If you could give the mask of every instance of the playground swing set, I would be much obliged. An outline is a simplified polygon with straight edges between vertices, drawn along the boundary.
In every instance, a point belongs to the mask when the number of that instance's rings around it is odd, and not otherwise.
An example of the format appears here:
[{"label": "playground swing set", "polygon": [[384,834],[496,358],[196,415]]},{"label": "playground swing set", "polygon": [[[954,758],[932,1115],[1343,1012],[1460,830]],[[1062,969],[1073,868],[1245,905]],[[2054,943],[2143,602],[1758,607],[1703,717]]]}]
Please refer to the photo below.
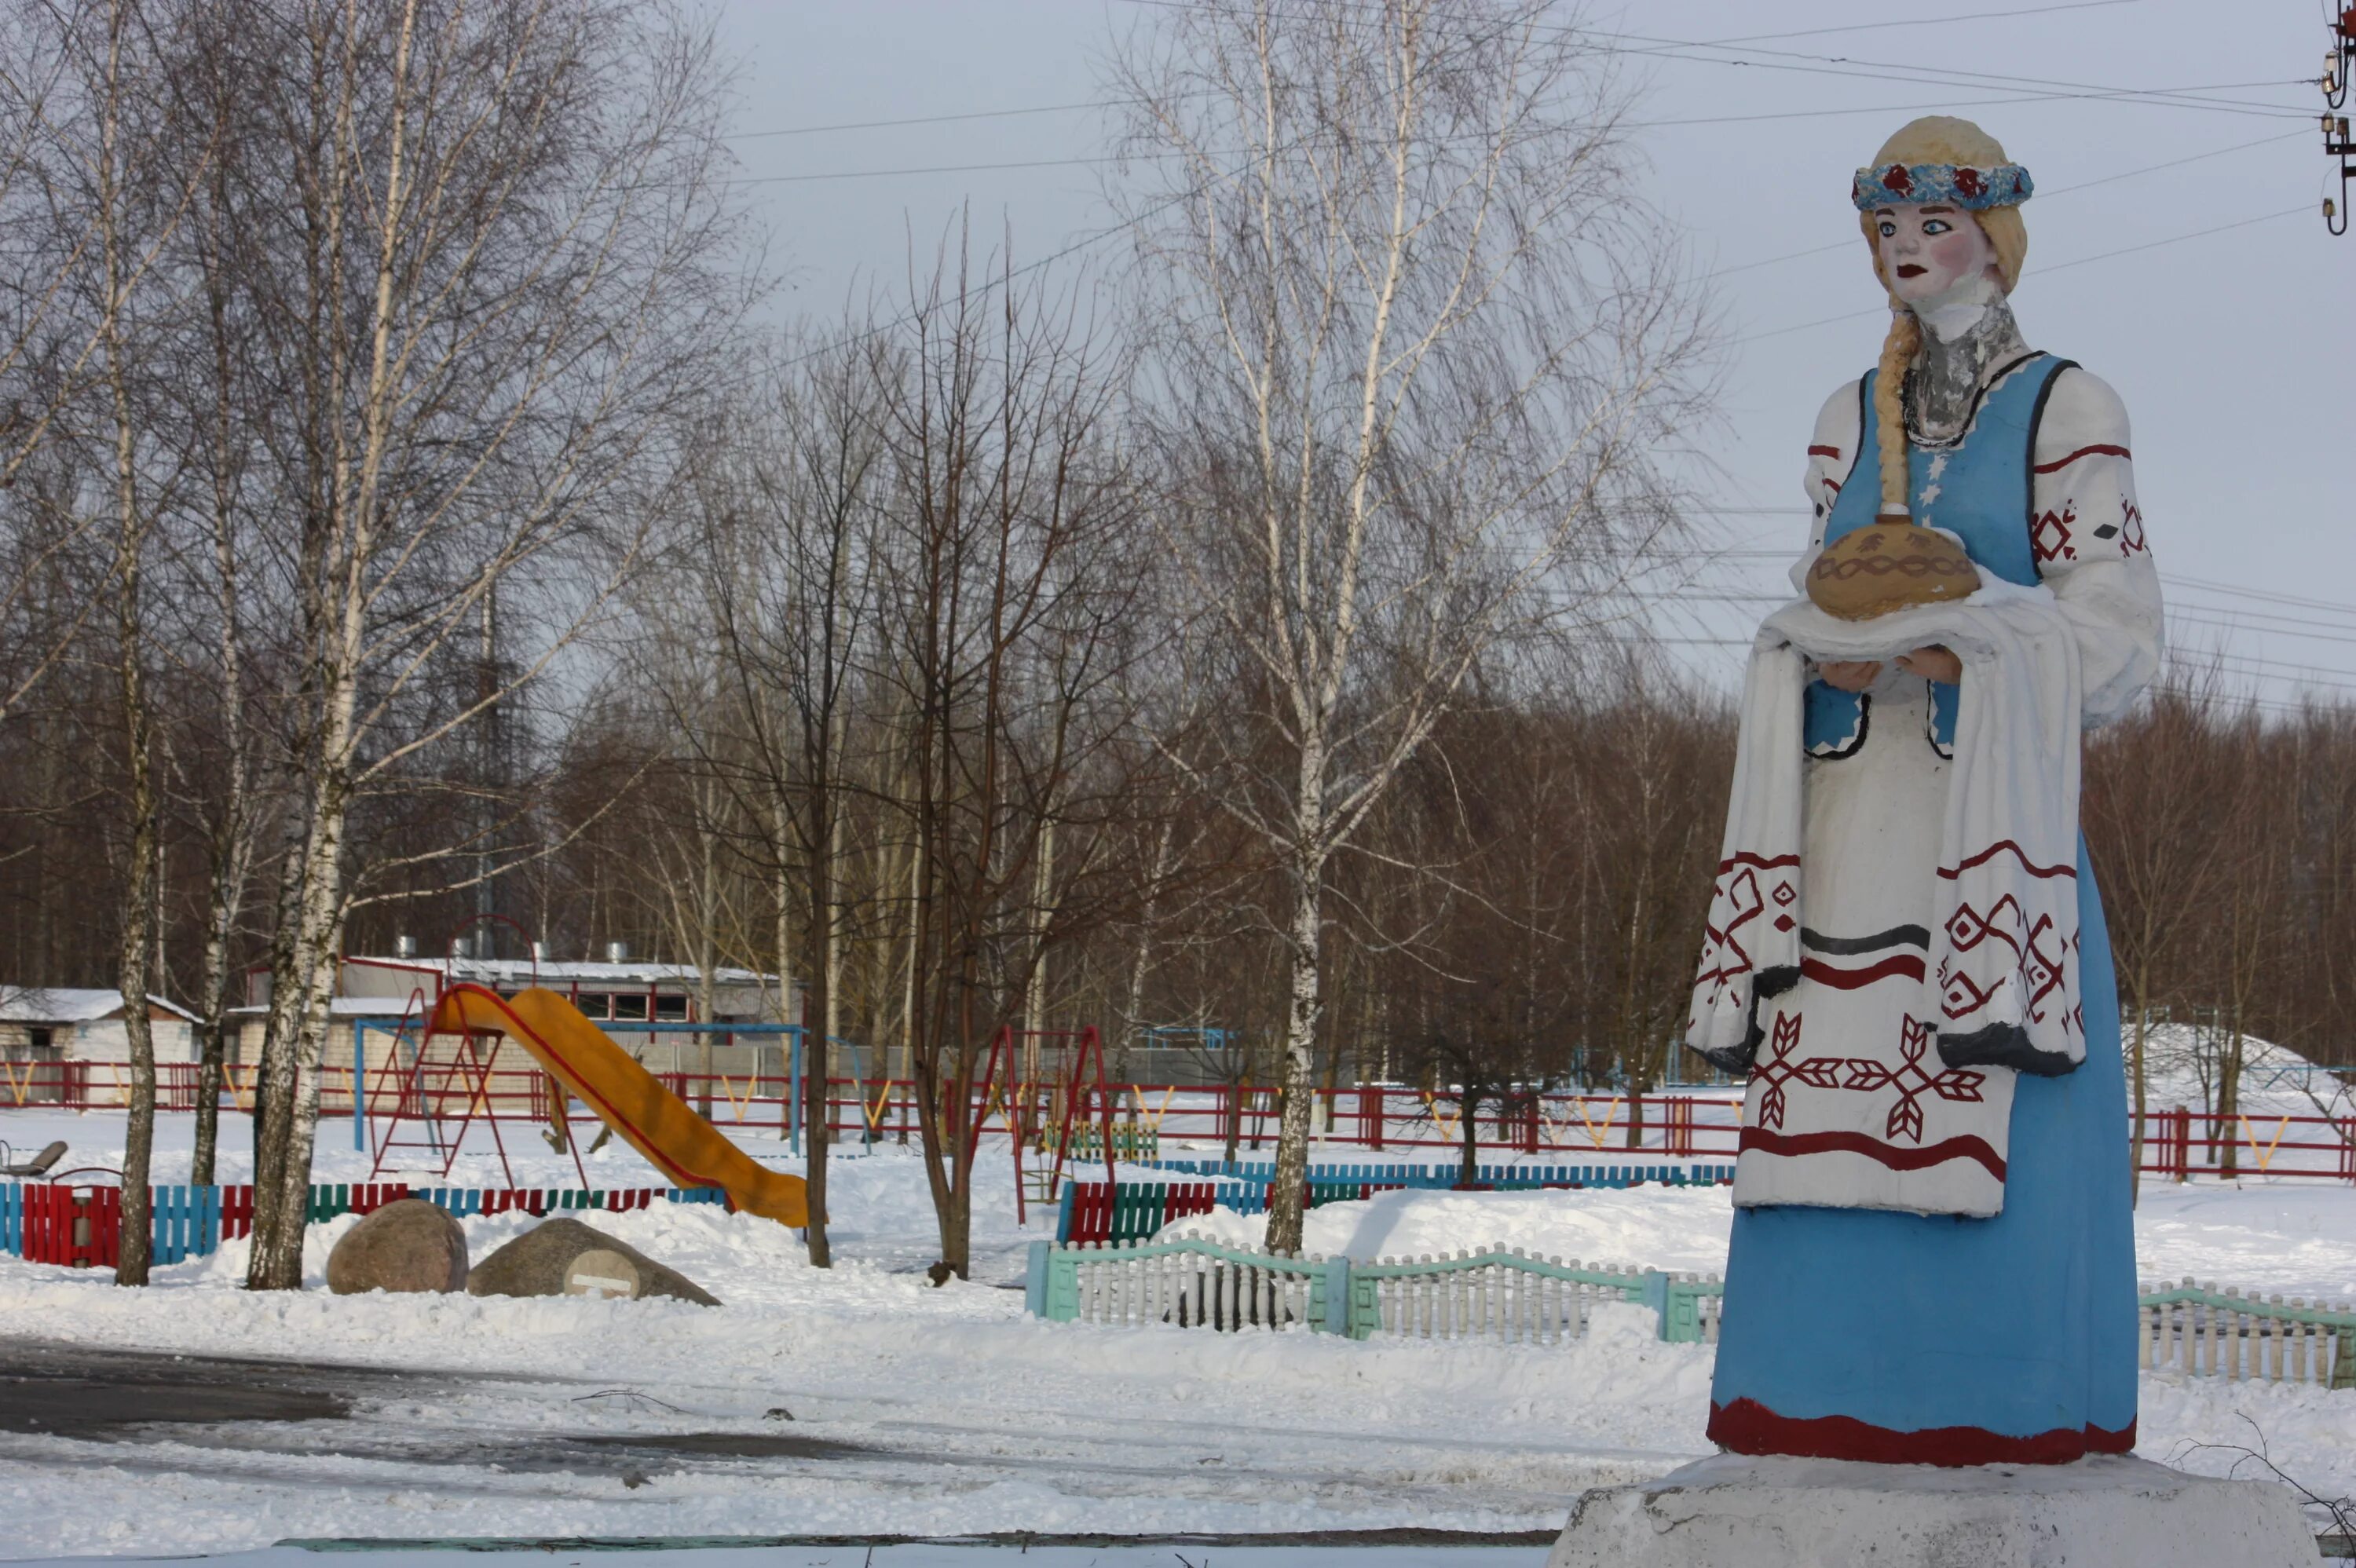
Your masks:
[{"label": "playground swing set", "polygon": [[[413,990],[369,1102],[391,1106],[385,1126],[376,1134],[371,1181],[381,1175],[399,1151],[425,1151],[446,1178],[477,1115],[487,1125],[509,1186],[514,1178],[489,1096],[500,1054],[509,1044],[520,1049],[568,1096],[579,1100],[677,1187],[721,1189],[734,1207],[798,1228],[808,1224],[806,1182],[755,1162],[564,997],[540,985],[535,958],[531,985],[509,997],[469,981],[448,984],[429,999],[422,987]],[[797,1026],[729,1026],[727,1033],[791,1034],[795,1088],[799,1089],[801,1054]],[[365,1074],[365,1030],[355,1029],[355,1084]],[[575,1138],[563,1138],[585,1191],[590,1186]],[[374,1117],[355,1115],[356,1143],[364,1148]],[[449,939],[454,958],[463,924]],[[790,1099],[798,1116],[801,1095]]]},{"label": "playground swing set", "polygon": [[[510,997],[467,980],[412,990],[397,1025],[359,1024],[354,1029],[354,1083],[366,1081],[366,1037],[370,1029],[387,1029],[392,1042],[354,1120],[356,1149],[374,1148],[370,1181],[402,1165],[403,1154],[423,1154],[446,1180],[477,1117],[485,1124],[509,1187],[515,1179],[491,1097],[503,1051],[520,1049],[557,1089],[551,1119],[561,1124],[574,1097],[678,1186],[720,1188],[734,1207],[798,1227],[808,1223],[806,1182],[756,1163],[611,1037],[620,1032],[718,1033],[783,1038],[788,1045],[790,1086],[787,1105],[789,1147],[798,1154],[802,1141],[803,1027],[784,1024],[592,1021],[561,994],[540,985],[536,957],[530,985]],[[1008,1026],[997,1031],[986,1054],[969,1136],[980,1136],[995,1111],[1002,1113],[1012,1150],[1019,1223],[1031,1203],[1057,1201],[1078,1129],[1092,1132],[1110,1180],[1119,1143],[1098,1030],[1020,1030]],[[557,1139],[572,1157],[584,1190],[591,1189],[576,1137]],[[455,959],[459,936],[473,923],[507,917],[479,916],[452,933],[447,950]],[[877,1119],[862,1092],[862,1113],[872,1142]],[[375,1107],[391,1107],[379,1128]],[[1042,1163],[1026,1169],[1026,1154]]]}]

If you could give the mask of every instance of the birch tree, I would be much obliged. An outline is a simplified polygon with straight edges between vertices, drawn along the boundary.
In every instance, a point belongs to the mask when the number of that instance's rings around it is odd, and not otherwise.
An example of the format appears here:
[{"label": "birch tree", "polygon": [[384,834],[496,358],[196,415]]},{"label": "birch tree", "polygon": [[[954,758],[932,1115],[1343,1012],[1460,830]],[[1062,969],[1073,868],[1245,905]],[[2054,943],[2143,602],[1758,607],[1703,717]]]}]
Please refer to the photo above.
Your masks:
[{"label": "birch tree", "polygon": [[[739,313],[733,215],[713,181],[719,152],[712,37],[660,8],[595,0],[408,0],[387,7],[291,0],[233,12],[257,69],[237,145],[248,240],[241,279],[273,384],[252,440],[271,455],[277,555],[293,612],[289,711],[278,760],[288,827],[279,847],[265,1040],[256,1097],[256,1206],[250,1288],[296,1288],[329,996],[354,884],[347,855],[356,802],[412,773],[477,717],[546,671],[603,609],[627,571],[670,459],[661,444],[707,385],[710,357]],[[468,638],[494,591],[509,624],[536,606],[533,645],[488,690],[441,708],[427,700],[437,672],[471,654]]]},{"label": "birch tree", "polygon": [[1589,51],[1539,0],[1200,0],[1129,39],[1114,73],[1130,112],[1136,176],[1121,192],[1140,235],[1132,281],[1156,373],[1144,396],[1162,468],[1161,514],[1195,594],[1194,634],[1228,651],[1252,711],[1225,754],[1194,765],[1202,788],[1272,848],[1290,887],[1279,923],[1290,973],[1282,1053],[1283,1115],[1267,1245],[1297,1249],[1326,963],[1330,870],[1406,763],[1427,741],[1483,649],[1569,606],[1659,514],[1649,456],[1691,411],[1697,322],[1658,219],[1635,198],[1612,56]]}]

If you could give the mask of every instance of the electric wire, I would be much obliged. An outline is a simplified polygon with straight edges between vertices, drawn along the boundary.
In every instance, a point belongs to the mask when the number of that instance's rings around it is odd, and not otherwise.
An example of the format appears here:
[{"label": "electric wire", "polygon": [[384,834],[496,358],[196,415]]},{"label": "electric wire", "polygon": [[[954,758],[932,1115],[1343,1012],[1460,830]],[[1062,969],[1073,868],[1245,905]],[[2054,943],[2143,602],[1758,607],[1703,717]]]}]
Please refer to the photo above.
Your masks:
[{"label": "electric wire", "polygon": [[[1934,71],[1903,62],[1867,60],[1794,50],[1762,49],[1751,46],[1793,35],[1755,35],[1746,43],[1668,38],[1583,27],[1577,24],[1533,24],[1530,31],[1604,40],[1594,52],[1675,59],[1814,74],[1945,86],[1967,82],[2053,90],[2049,95],[2057,99],[2096,97],[2231,112],[2312,118],[2308,111],[2297,105],[2238,102],[2190,96],[2201,89],[2125,89],[2099,84],[1948,68]],[[1187,10],[1191,0],[1121,0],[1125,5]],[[1762,58],[1728,59],[1676,51],[1715,48],[1726,53]],[[1963,18],[1938,16],[1914,19],[1912,25],[1936,25]],[[2077,7],[2056,5],[2021,11],[2020,16]],[[2279,86],[2304,85],[2298,79],[2283,79]],[[1853,25],[1859,29],[1882,25],[1872,23]]]},{"label": "electric wire", "polygon": [[[2040,189],[2038,198],[2044,200],[2157,172],[2160,172],[2233,153],[2308,136],[2311,133],[2303,129],[2248,141],[2051,189]],[[1799,251],[1717,269],[1704,275],[1705,281],[1786,261],[1850,249],[1858,243],[1858,237],[1848,237],[1837,241]]]},{"label": "electric wire", "polygon": [[[2039,277],[2062,271],[2291,217],[2312,214],[2311,206],[2304,205],[2161,238],[2122,248],[2040,267],[2035,271]],[[1731,347],[1824,325],[1888,315],[1888,308],[1877,306],[1744,335],[1729,340],[1724,347]]]}]

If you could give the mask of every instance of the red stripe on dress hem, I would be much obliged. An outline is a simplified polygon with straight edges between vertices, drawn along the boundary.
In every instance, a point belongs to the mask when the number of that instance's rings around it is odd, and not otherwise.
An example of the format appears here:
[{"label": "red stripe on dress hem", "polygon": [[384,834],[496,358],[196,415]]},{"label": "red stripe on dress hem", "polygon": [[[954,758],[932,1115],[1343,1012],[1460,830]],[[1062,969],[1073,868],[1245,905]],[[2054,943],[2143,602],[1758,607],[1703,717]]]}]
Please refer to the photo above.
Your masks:
[{"label": "red stripe on dress hem", "polygon": [[2087,455],[2099,453],[2115,455],[2124,458],[2132,458],[2129,449],[2125,446],[2108,443],[2097,443],[2080,448],[2056,462],[2034,464],[2033,473],[2043,474],[2054,472]]},{"label": "red stripe on dress hem", "polygon": [[1807,454],[1811,456],[1822,456],[1838,460],[1842,455],[1841,450],[1835,446],[1817,444],[1812,444],[1807,449]]},{"label": "red stripe on dress hem", "polygon": [[1901,1147],[1854,1131],[1828,1130],[1800,1134],[1784,1134],[1756,1127],[1745,1127],[1740,1136],[1738,1151],[1792,1157],[1831,1152],[1850,1152],[1868,1157],[1891,1169],[1903,1171],[1922,1169],[1959,1158],[1978,1163],[2001,1183],[2006,1178],[2006,1163],[1986,1141],[1976,1136],[1956,1136],[1922,1148]]},{"label": "red stripe on dress hem", "polygon": [[1802,977],[1841,989],[1859,989],[1883,979],[1897,976],[1921,981],[1925,977],[1925,962],[1921,955],[1900,954],[1890,955],[1864,969],[1837,968],[1815,957],[1804,957],[1799,966]]},{"label": "red stripe on dress hem", "polygon": [[1958,867],[1952,869],[1942,866],[1937,869],[1937,875],[1945,880],[1956,880],[1963,871],[1975,868],[2003,850],[2010,850],[2029,875],[2044,879],[2075,876],[2074,866],[2040,867],[2032,862],[2016,842],[2007,839],[1997,841],[1963,861]]},{"label": "red stripe on dress hem", "polygon": [[1965,1424],[1900,1432],[1844,1415],[1802,1418],[1783,1416],[1747,1396],[1725,1405],[1712,1403],[1708,1436],[1728,1451],[1753,1455],[1782,1455],[1890,1464],[1923,1464],[1954,1468],[1996,1464],[2055,1465],[2072,1463],[2089,1454],[2127,1454],[2136,1446],[2136,1422],[2115,1432],[2089,1424],[2080,1428],[2059,1427],[2029,1436],[2011,1436]]}]

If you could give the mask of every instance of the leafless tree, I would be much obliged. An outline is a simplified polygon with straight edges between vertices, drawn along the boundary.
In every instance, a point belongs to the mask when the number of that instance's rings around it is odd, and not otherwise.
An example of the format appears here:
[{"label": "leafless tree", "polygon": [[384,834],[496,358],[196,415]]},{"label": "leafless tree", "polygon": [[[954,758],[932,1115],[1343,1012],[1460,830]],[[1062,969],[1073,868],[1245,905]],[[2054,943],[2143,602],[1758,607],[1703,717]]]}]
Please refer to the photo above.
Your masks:
[{"label": "leafless tree", "polygon": [[[809,1257],[819,1267],[831,1264],[826,1206],[830,1048],[840,1023],[848,892],[841,869],[859,760],[850,753],[858,679],[878,658],[873,622],[884,445],[878,334],[846,331],[834,342],[798,347],[766,378],[762,415],[738,426],[746,454],[724,498],[712,506],[717,547],[698,552],[701,601],[712,608],[720,668],[754,787],[746,808],[774,825],[776,864],[800,868],[799,901],[778,889],[778,965],[787,974],[792,921],[798,916],[810,955],[805,980],[804,1079]],[[880,742],[871,725],[862,724],[857,743],[863,749]],[[881,888],[869,890],[870,903],[892,897]]]},{"label": "leafless tree", "polygon": [[[885,643],[877,666],[906,722],[905,794],[893,803],[916,843],[910,1035],[926,1169],[939,1222],[942,1275],[968,1274],[980,1072],[991,1040],[1021,1015],[1038,961],[1142,893],[1108,859],[1135,790],[1119,677],[1131,654],[1138,577],[1125,563],[1140,526],[1134,490],[1113,438],[1118,382],[1070,298],[1022,291],[1002,272],[993,289],[976,286],[960,241],[950,246],[897,336],[884,402],[887,533],[878,576]],[[1051,830],[1057,843],[1051,884],[1042,892],[1039,865]]]},{"label": "leafless tree", "polygon": [[1327,939],[1329,868],[1445,712],[1483,650],[1562,608],[1639,529],[1661,526],[1655,480],[1646,458],[1689,411],[1697,324],[1658,224],[1633,195],[1614,57],[1589,51],[1540,0],[1201,0],[1132,37],[1116,71],[1140,177],[1125,193],[1140,238],[1135,285],[1155,333],[1148,414],[1164,465],[1164,525],[1195,586],[1201,635],[1233,649],[1264,705],[1246,730],[1251,747],[1200,765],[1202,785],[1280,853],[1290,891],[1280,926],[1291,960],[1282,1077],[1287,1099],[1267,1244],[1297,1249]]},{"label": "leafless tree", "polygon": [[2147,1125],[2147,1045],[2151,1020],[2176,986],[2221,881],[2231,871],[2209,840],[2216,800],[2231,793],[2233,781],[2210,733],[2218,698],[2213,672],[2175,663],[2152,698],[2131,715],[2088,739],[2082,805],[2097,875],[2111,910],[2108,925],[2124,1008],[2133,1115],[2131,1168],[2138,1195]]}]

